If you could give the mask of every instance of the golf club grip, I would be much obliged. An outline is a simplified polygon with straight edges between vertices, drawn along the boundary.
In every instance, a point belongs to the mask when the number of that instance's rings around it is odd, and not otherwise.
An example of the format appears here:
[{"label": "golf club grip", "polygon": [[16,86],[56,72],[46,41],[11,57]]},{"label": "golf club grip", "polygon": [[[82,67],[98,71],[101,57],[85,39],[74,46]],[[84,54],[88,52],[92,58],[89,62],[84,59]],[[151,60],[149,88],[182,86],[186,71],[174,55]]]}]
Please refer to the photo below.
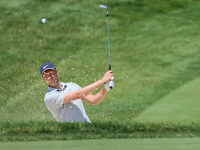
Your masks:
[{"label": "golf club grip", "polygon": [[115,84],[114,81],[110,80],[112,81],[109,81],[109,88],[112,89],[113,88]]},{"label": "golf club grip", "polygon": [[111,64],[109,64],[109,70],[111,70]]}]

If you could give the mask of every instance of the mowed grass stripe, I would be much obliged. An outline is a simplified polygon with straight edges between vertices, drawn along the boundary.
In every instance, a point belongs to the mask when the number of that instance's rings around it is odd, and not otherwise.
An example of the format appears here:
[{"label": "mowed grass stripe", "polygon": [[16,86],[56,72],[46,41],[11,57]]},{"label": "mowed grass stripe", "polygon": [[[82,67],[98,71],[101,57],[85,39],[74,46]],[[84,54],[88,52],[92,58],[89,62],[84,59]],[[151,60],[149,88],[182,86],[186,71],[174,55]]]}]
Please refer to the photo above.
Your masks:
[{"label": "mowed grass stripe", "polygon": [[179,89],[175,90],[168,95],[162,98],[156,103],[145,110],[134,120],[141,122],[153,122],[157,123],[164,122],[179,122],[189,124],[187,123],[195,122],[199,122],[200,120],[199,115],[200,111],[199,107],[200,103],[200,91],[199,93],[200,85],[200,78],[196,78],[196,79],[186,84],[179,88]]},{"label": "mowed grass stripe", "polygon": [[1,149],[1,150],[5,150],[7,149],[11,150],[18,149],[23,150],[27,149],[32,150],[32,149],[43,150],[58,150],[63,149],[78,150],[80,149],[85,150],[89,149],[98,150],[103,150],[101,149],[107,150],[116,149],[114,150],[129,149],[134,149],[141,150],[145,149],[152,150],[156,150],[160,149],[165,150],[175,150],[179,149],[183,150],[194,149],[199,149],[200,147],[200,140],[197,138],[184,138],[186,139],[180,138],[170,138],[168,139],[118,139],[90,140],[80,140],[76,141],[72,140],[68,141],[48,141],[28,142],[8,142],[0,143]]}]

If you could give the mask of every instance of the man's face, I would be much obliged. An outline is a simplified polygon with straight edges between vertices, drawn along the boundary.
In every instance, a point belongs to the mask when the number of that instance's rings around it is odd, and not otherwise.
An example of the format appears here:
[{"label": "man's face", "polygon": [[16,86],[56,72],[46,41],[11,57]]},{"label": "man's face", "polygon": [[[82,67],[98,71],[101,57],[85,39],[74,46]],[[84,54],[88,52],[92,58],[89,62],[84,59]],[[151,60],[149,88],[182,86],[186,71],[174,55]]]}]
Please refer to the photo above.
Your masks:
[{"label": "man's face", "polygon": [[53,86],[57,83],[58,79],[58,71],[56,70],[47,70],[43,73],[42,77],[45,82],[50,86]]}]

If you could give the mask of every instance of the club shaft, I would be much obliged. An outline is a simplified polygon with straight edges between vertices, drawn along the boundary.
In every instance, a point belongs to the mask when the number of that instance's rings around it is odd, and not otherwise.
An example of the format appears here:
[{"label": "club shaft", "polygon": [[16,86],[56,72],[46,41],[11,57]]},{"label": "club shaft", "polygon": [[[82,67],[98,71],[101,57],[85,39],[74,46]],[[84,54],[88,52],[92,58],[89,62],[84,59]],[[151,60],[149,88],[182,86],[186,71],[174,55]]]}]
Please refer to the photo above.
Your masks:
[{"label": "club shaft", "polygon": [[[100,9],[101,8],[107,9],[107,25],[108,39],[108,50],[109,64],[109,70],[111,70],[111,65],[110,52],[110,48],[109,35],[109,21],[108,8],[106,6],[102,5],[100,5]],[[111,81],[109,81],[109,88],[111,89],[115,86],[114,79],[115,78],[111,79]]]},{"label": "club shaft", "polygon": [[[109,70],[111,70],[111,65],[110,52],[110,48],[109,35],[109,20],[108,9],[107,12],[107,25],[108,39],[108,50],[109,64]],[[110,81],[109,82],[109,87],[111,90],[114,86],[114,81],[112,80]]]},{"label": "club shaft", "polygon": [[109,35],[109,20],[108,9],[107,12],[107,25],[108,39],[108,50],[109,64],[109,70],[111,70],[111,65],[110,52],[110,48]]}]

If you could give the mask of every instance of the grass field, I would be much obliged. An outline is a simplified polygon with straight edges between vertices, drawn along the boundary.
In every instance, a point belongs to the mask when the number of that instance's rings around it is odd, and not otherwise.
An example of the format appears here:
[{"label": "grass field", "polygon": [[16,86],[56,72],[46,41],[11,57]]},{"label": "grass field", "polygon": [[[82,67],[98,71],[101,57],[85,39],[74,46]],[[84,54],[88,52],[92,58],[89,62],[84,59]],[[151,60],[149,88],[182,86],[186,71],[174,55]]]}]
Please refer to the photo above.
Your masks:
[{"label": "grass field", "polygon": [[198,115],[200,112],[199,105],[200,101],[199,103],[200,91],[199,93],[200,85],[200,78],[198,78],[186,84],[178,89],[173,91],[173,92],[166,96],[162,98],[156,103],[143,111],[135,120],[135,121],[140,122],[152,122],[156,123],[167,122],[177,122],[181,123],[186,124],[193,122],[198,122],[200,121]]},{"label": "grass field", "polygon": [[[185,137],[200,137],[198,115],[189,113],[194,107],[183,106],[179,103],[177,107],[181,106],[180,112],[174,113],[175,103],[171,98],[167,103],[168,111],[172,114],[169,119],[153,121],[149,117],[137,122],[137,117],[144,112],[162,102],[172,93],[200,76],[200,32],[199,28],[200,22],[200,2],[196,0],[170,0],[166,1],[154,0],[115,0],[111,1],[103,0],[88,1],[70,0],[16,0],[11,1],[1,0],[0,5],[0,94],[0,141],[55,140],[86,139],[117,138],[128,138]],[[93,124],[61,124],[56,122],[46,107],[43,101],[47,88],[41,77],[39,70],[40,66],[46,62],[54,63],[59,72],[59,77],[62,82],[74,82],[83,87],[101,78],[108,69],[107,35],[106,10],[100,9],[99,4],[107,5],[109,9],[110,41],[112,70],[115,74],[115,88],[109,92],[104,101],[99,106],[94,106],[84,103],[85,109]],[[173,121],[173,113],[177,117],[181,115],[185,118]],[[185,91],[186,97],[192,95],[193,89]],[[44,24],[40,21],[44,18],[48,21]],[[199,105],[198,97],[193,104]]]},{"label": "grass field", "polygon": [[56,149],[58,150],[70,148],[70,150],[78,150],[80,149],[85,150],[89,149],[98,150],[103,150],[101,149],[108,150],[119,150],[124,149],[131,150],[133,149],[142,150],[146,149],[151,150],[182,150],[195,149],[199,149],[200,147],[200,142],[198,138],[191,138],[193,139],[188,138],[184,139],[184,138],[179,139],[176,138],[172,139],[127,139],[107,140],[106,139],[100,140],[96,140],[66,141],[55,141],[47,142],[49,141],[43,142],[18,142],[12,143],[14,142],[9,142],[1,143],[1,149],[4,150],[8,150],[6,149],[13,150],[23,150],[28,149],[33,150],[31,149],[44,150],[52,150]]}]

